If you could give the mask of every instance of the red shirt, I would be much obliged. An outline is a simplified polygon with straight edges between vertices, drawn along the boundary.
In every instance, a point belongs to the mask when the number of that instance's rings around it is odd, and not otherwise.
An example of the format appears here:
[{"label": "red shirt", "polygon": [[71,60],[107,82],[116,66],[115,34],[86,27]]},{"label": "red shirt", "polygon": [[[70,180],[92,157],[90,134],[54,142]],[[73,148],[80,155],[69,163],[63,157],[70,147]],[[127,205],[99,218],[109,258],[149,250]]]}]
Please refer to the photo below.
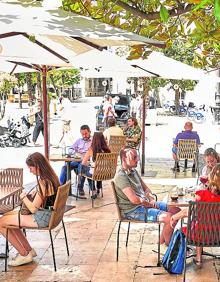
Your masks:
[{"label": "red shirt", "polygon": [[220,202],[220,195],[216,195],[211,192],[212,191],[206,190],[199,190],[198,192],[197,190],[195,194],[197,195],[196,202]]}]

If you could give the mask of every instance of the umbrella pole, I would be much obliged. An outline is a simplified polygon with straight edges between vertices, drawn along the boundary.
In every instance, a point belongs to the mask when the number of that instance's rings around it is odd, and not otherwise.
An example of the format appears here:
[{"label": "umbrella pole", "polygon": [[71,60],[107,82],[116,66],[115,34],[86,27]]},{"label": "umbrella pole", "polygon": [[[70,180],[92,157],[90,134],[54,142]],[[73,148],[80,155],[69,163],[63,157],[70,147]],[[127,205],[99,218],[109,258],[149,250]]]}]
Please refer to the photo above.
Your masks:
[{"label": "umbrella pole", "polygon": [[148,78],[143,78],[143,89],[142,106],[142,154],[141,169],[141,173],[142,177],[144,175],[145,167],[145,129],[146,111],[146,98],[148,94]]},{"label": "umbrella pole", "polygon": [[47,73],[47,67],[44,65],[42,69],[42,80],[43,88],[42,86],[43,100],[43,112],[44,130],[44,148],[45,156],[48,160],[49,158],[49,152],[48,131],[48,108],[47,103],[48,105],[47,98],[47,86],[46,82],[47,78],[46,79]]}]

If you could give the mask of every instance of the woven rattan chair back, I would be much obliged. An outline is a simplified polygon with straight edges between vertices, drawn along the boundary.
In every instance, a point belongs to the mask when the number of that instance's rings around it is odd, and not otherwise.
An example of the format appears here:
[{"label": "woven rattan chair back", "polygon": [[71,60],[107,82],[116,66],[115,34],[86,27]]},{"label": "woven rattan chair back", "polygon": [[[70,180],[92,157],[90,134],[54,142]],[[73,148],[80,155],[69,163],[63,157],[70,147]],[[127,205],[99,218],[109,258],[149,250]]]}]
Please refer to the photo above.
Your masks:
[{"label": "woven rattan chair back", "polygon": [[125,146],[126,142],[126,136],[115,136],[111,135],[109,141],[109,147],[112,153],[118,153],[119,155],[120,150]]},{"label": "woven rattan chair back", "polygon": [[22,187],[23,185],[23,169],[21,168],[9,168],[5,169],[2,169],[4,170],[0,171],[0,188],[5,188]]},{"label": "woven rattan chair back", "polygon": [[191,160],[195,160],[198,149],[198,147],[196,141],[197,140],[191,139],[179,139],[178,143],[178,147],[177,156],[178,160],[185,159]]},{"label": "woven rattan chair back", "polygon": [[49,224],[49,229],[51,230],[55,228],[62,220],[64,215],[66,203],[68,198],[70,187],[70,180],[63,185],[58,187],[58,189],[55,201],[53,208],[53,210]]},{"label": "woven rattan chair back", "polygon": [[116,172],[117,164],[118,153],[97,153],[96,158],[94,170],[93,174],[91,179],[95,181],[100,181],[111,180],[114,176]]},{"label": "woven rattan chair back", "polygon": [[220,202],[190,202],[189,207],[188,219],[187,228],[187,244],[196,246],[213,247],[220,247]]}]

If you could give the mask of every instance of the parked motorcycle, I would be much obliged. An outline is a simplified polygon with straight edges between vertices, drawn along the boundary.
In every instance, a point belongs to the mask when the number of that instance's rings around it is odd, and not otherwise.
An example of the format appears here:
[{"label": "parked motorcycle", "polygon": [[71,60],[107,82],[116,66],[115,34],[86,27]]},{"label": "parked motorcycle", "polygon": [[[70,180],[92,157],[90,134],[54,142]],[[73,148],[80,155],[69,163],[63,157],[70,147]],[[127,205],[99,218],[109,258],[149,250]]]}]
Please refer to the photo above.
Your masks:
[{"label": "parked motorcycle", "polygon": [[30,124],[27,117],[23,116],[21,119],[22,122],[14,123],[13,119],[12,121],[8,120],[8,133],[7,131],[4,135],[0,136],[0,147],[9,147],[11,146],[16,148],[21,146],[25,146],[30,140],[29,136],[31,135],[29,131],[30,125]]}]

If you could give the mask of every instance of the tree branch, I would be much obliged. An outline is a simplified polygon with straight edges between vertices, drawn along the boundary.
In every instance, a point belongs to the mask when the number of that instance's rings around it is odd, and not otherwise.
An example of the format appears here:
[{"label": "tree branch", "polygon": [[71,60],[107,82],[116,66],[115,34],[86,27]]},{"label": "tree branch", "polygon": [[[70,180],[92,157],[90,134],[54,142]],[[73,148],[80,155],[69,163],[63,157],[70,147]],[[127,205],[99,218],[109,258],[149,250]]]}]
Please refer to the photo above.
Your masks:
[{"label": "tree branch", "polygon": [[[146,13],[131,6],[127,4],[122,1],[118,0],[116,5],[117,5],[136,16],[140,17],[143,19],[149,20],[153,20],[160,19],[160,13],[158,12],[154,12]],[[192,7],[194,7],[194,5],[192,4],[190,4],[185,7],[185,8],[182,6],[169,10],[169,15],[170,17],[174,17],[179,15],[184,14],[190,11],[191,11]]]}]

